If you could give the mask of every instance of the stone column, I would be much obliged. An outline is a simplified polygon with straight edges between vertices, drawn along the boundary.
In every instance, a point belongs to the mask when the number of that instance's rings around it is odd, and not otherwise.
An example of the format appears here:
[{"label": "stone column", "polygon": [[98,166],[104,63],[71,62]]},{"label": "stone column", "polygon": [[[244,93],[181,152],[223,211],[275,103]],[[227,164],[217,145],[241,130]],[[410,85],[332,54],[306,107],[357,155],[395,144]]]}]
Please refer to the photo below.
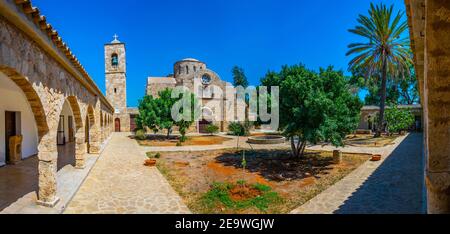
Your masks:
[{"label": "stone column", "polygon": [[39,150],[38,157],[39,161],[38,170],[39,175],[38,188],[39,186],[38,195],[38,199],[37,204],[48,207],[53,207],[59,202],[59,198],[56,195],[57,184],[56,180],[57,170],[57,157],[58,155],[56,141],[56,134],[46,134],[40,142],[38,149]]},{"label": "stone column", "polygon": [[450,42],[450,1],[444,0],[428,0],[426,3],[426,17],[425,50],[424,101],[423,99],[425,122],[426,146],[427,167],[426,176],[426,180],[428,195],[428,212],[432,214],[439,213],[450,213]]},{"label": "stone column", "polygon": [[76,163],[75,167],[78,169],[84,169],[85,167],[85,155],[87,151],[85,141],[85,132],[84,128],[80,128],[77,132],[76,134],[75,147],[75,155]]},{"label": "stone column", "polygon": [[[100,133],[99,128],[98,126],[93,126],[91,130],[90,139],[90,153],[93,154],[99,154],[100,152]],[[95,124],[97,125],[97,123]]]}]

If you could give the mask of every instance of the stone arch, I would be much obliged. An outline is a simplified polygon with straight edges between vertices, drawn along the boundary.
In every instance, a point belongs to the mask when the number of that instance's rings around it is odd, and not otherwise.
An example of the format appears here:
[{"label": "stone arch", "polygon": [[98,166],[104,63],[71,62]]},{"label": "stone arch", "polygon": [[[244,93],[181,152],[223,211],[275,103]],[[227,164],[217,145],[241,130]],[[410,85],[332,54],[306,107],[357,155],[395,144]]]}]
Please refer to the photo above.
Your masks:
[{"label": "stone arch", "polygon": [[85,168],[85,155],[86,151],[85,138],[85,130],[83,126],[83,121],[80,108],[77,97],[73,96],[68,96],[67,100],[71,107],[75,124],[75,166],[77,169],[81,169]]},{"label": "stone arch", "polygon": [[68,98],[67,96],[67,101],[68,101],[70,105],[74,116],[74,120],[77,131],[78,130],[83,128],[83,124],[80,107],[79,106],[77,98],[74,96],[69,96]]},{"label": "stone arch", "polygon": [[93,143],[91,139],[96,122],[95,121],[94,109],[90,104],[87,109],[85,120],[85,142],[86,148],[88,153],[92,153],[92,147],[91,149],[92,143]]},{"label": "stone arch", "polygon": [[38,141],[40,142],[44,135],[45,135],[49,132],[49,128],[44,108],[42,104],[41,99],[31,83],[22,75],[18,73],[15,69],[4,66],[0,64],[0,72],[4,73],[8,77],[22,90],[26,97],[33,113],[35,119],[38,132]]}]

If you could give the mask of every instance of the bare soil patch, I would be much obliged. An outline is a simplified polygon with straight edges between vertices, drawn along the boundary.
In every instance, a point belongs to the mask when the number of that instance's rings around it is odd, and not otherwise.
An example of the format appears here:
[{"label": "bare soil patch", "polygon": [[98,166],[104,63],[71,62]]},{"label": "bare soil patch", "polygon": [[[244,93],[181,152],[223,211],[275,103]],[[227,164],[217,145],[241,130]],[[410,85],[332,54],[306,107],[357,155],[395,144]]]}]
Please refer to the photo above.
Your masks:
[{"label": "bare soil patch", "polygon": [[[158,160],[158,168],[163,173],[191,210],[196,213],[213,213],[232,214],[239,213],[246,214],[275,213],[287,213],[306,202],[344,177],[370,158],[367,154],[343,154],[343,163],[338,165],[333,164],[332,152],[308,152],[304,158],[298,159],[291,158],[289,150],[255,150],[246,152],[246,170],[244,171],[242,165],[242,151],[232,149],[223,150],[196,152],[163,152]],[[276,193],[283,201],[269,204],[267,209],[262,210],[251,207],[230,207],[224,206],[219,203],[214,206],[205,202],[204,196],[209,192],[215,183],[237,184],[240,180],[252,185],[258,184],[270,187],[272,192]],[[251,197],[258,197],[259,190],[244,186],[237,186],[229,191],[230,198],[235,201],[245,200]],[[189,163],[189,166],[179,166],[180,161]]]}]

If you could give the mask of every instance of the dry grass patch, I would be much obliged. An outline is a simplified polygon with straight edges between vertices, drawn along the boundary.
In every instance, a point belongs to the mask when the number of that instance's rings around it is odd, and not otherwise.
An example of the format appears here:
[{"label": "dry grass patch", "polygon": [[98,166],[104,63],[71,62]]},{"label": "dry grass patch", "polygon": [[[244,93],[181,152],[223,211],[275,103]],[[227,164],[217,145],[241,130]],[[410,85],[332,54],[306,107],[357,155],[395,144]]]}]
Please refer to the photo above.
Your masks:
[{"label": "dry grass patch", "polygon": [[[216,145],[220,145],[227,141],[232,140],[229,138],[218,136],[189,136],[187,140],[181,144],[184,146],[195,146]],[[141,146],[162,147],[167,147],[176,146],[179,141],[179,136],[172,136],[168,138],[164,136],[148,136],[146,140],[137,140]]]},{"label": "dry grass patch", "polygon": [[400,136],[396,135],[390,136],[384,135],[380,137],[373,137],[375,136],[371,134],[364,135],[366,134],[354,134],[356,135],[351,135],[346,138],[345,143],[347,145],[362,147],[384,147],[386,146],[395,144],[394,141]]},{"label": "dry grass patch", "polygon": [[[258,150],[246,152],[246,171],[242,167],[242,156],[241,151],[233,150],[217,150],[215,151],[193,152],[169,152],[161,153],[161,157],[158,162],[158,167],[191,210],[196,213],[219,214],[254,214],[277,213],[288,213],[317,195],[341,179],[369,159],[368,155],[360,154],[344,154],[342,164],[338,165],[333,164],[332,152],[308,152],[304,159],[291,159],[289,150]],[[235,185],[244,182],[251,186],[259,186],[270,191],[270,196],[263,198],[263,196],[257,197],[261,203],[256,203],[249,200],[239,201]],[[230,190],[223,190],[224,186]],[[253,189],[248,191],[257,192]]]}]

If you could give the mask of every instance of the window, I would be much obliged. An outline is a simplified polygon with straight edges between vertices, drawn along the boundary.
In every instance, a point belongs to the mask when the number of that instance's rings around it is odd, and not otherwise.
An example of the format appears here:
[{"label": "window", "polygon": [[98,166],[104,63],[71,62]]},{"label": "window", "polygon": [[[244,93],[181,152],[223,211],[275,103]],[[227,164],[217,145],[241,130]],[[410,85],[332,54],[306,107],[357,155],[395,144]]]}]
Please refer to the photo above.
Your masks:
[{"label": "window", "polygon": [[112,67],[117,68],[118,66],[119,61],[118,60],[118,55],[114,53],[112,56],[111,61],[111,63]]},{"label": "window", "polygon": [[114,88],[114,93],[117,93],[117,88]]},{"label": "window", "polygon": [[189,68],[186,64],[186,74],[189,74]]},{"label": "window", "polygon": [[196,66],[193,67],[194,72],[198,71],[197,70]]}]

